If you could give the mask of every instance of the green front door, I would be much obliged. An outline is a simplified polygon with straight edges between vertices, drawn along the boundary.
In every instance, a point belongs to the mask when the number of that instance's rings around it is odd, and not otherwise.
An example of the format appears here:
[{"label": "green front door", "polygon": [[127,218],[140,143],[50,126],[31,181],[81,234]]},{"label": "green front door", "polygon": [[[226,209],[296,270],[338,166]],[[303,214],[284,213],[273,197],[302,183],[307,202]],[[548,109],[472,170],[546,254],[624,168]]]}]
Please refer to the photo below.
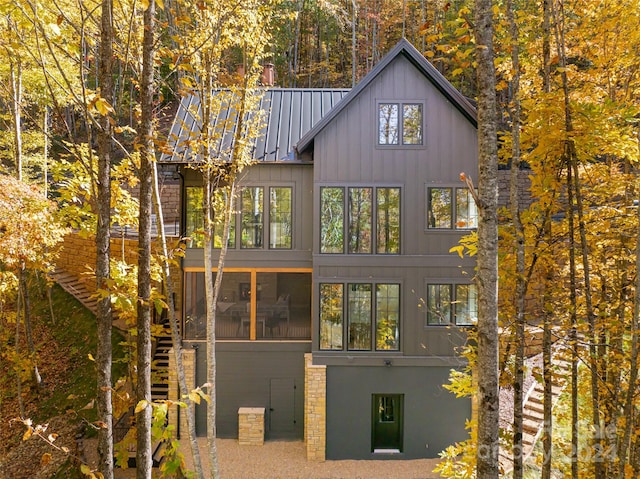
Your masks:
[{"label": "green front door", "polygon": [[399,394],[374,394],[372,398],[372,452],[402,452],[403,420],[403,395]]}]

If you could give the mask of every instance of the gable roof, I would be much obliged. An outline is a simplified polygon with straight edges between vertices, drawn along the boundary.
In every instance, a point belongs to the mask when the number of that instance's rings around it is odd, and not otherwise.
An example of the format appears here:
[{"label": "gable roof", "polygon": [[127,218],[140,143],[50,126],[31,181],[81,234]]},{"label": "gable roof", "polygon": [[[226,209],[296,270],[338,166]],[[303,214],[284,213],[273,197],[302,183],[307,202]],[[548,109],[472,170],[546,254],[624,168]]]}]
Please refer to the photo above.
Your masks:
[{"label": "gable roof", "polygon": [[300,139],[295,146],[295,150],[299,154],[305,151],[312,145],[316,136],[367,87],[371,84],[378,75],[394,61],[396,57],[402,55],[410,61],[464,116],[470,122],[477,128],[477,114],[474,106],[407,40],[403,38],[396,45],[345,97],[336,107]]},{"label": "gable roof", "polygon": [[[312,127],[320,122],[349,91],[348,89],[294,89],[270,88],[264,90],[258,108],[265,113],[264,125],[253,147],[253,160],[261,162],[272,162],[294,159],[294,146]],[[161,154],[160,163],[187,163],[197,161],[187,142],[193,136],[192,132],[200,130],[199,106],[199,98],[194,94],[182,99],[171,128],[168,142],[172,144],[171,153]],[[214,125],[222,130],[222,139],[216,146],[213,154],[219,156],[230,148],[238,122],[228,121],[234,112],[227,108],[222,108],[213,121]]]}]

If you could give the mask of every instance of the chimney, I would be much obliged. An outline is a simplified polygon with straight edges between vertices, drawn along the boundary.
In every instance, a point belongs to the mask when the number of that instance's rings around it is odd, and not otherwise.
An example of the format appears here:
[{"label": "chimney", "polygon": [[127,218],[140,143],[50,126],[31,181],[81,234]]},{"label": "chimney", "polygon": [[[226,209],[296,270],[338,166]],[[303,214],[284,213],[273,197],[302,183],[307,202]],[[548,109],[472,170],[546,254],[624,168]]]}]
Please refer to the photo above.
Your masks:
[{"label": "chimney", "polygon": [[270,87],[274,85],[274,65],[271,63],[266,63],[263,67],[261,78],[261,82],[262,86]]}]

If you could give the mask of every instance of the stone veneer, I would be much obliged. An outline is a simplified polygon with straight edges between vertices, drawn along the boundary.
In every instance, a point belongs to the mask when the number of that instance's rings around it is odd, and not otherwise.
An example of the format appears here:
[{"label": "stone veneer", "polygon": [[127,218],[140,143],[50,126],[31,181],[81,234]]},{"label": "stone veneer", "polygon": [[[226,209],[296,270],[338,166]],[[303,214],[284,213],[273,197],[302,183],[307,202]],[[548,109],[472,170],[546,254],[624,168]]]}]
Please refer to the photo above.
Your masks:
[{"label": "stone veneer", "polygon": [[238,441],[239,445],[255,445],[262,446],[264,443],[264,422],[265,408],[261,407],[257,407],[253,408],[249,407],[241,407],[238,411]]},{"label": "stone veneer", "polygon": [[[168,382],[168,400],[174,403],[182,399],[179,395],[179,386],[174,349],[169,350],[169,360],[168,371],[169,375]],[[168,420],[169,426],[173,426],[177,436],[188,437],[188,426],[186,416],[186,411],[178,412],[180,407],[175,405],[170,407],[168,415]],[[182,358],[187,388],[191,390],[195,389],[196,380],[195,375],[196,370],[195,365],[195,349],[182,349]],[[193,411],[194,406],[190,406]]]},{"label": "stone veneer", "polygon": [[307,460],[320,462],[325,461],[326,447],[326,365],[312,365],[312,353],[305,353],[305,379],[304,402],[304,438],[306,445]]}]

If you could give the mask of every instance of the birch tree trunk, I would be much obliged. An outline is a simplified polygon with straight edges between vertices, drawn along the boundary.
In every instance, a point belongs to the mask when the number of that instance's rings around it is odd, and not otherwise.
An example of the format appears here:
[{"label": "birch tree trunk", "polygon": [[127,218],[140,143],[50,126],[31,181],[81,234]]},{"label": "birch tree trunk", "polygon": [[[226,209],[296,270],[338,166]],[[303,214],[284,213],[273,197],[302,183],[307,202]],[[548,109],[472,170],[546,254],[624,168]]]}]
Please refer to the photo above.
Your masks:
[{"label": "birch tree trunk", "polygon": [[136,457],[136,479],[150,479],[152,471],[152,449],[151,426],[152,416],[151,395],[151,288],[151,225],[152,203],[152,165],[155,160],[155,151],[153,139],[154,58],[155,14],[155,0],[150,0],[143,16],[144,27],[142,76],[140,88],[141,100],[141,122],[139,136],[141,147],[139,178],[140,183],[139,194],[138,283],[137,318],[137,373],[136,404],[146,400],[144,408],[136,408],[136,438],[137,442]]},{"label": "birch tree trunk", "polygon": [[[97,203],[98,215],[96,233],[96,274],[97,290],[104,292],[97,304],[97,343],[96,364],[98,377],[97,382],[97,405],[100,428],[98,432],[98,450],[99,458],[98,469],[105,479],[113,479],[113,420],[112,397],[112,346],[111,342],[112,328],[112,313],[108,282],[110,275],[110,201],[111,197],[110,180],[110,170],[112,150],[112,128],[110,115],[106,114],[100,117],[100,126],[96,132],[98,159],[97,190]],[[112,72],[113,50],[113,7],[112,0],[101,0],[101,33],[99,55],[98,81],[102,98],[111,105],[113,86]]]},{"label": "birch tree trunk", "polygon": [[161,204],[156,164],[155,161],[152,165],[152,176],[153,198],[156,213],[158,234],[162,256],[162,272],[171,331],[172,343],[176,365],[180,399],[188,404],[185,410],[188,432],[188,438],[194,465],[194,471],[198,479],[204,479],[201,457],[197,441],[195,419],[195,412],[193,403],[187,396],[189,392],[186,381],[186,377],[182,355],[182,339],[177,319],[175,313],[175,307],[172,282],[169,261],[169,253],[164,228],[163,212]]},{"label": "birch tree trunk", "polygon": [[519,176],[521,159],[520,144],[521,111],[520,90],[519,32],[514,13],[514,6],[512,0],[507,0],[506,6],[511,38],[511,54],[513,69],[513,77],[511,81],[511,106],[509,111],[511,119],[512,148],[510,188],[510,206],[512,223],[514,231],[514,245],[516,262],[515,267],[515,288],[514,295],[515,317],[515,342],[514,375],[513,386],[514,392],[513,401],[514,405],[513,422],[513,479],[523,479],[523,436],[524,364],[525,329],[525,295],[527,286],[525,278],[525,245],[524,230],[520,217],[519,192]]},{"label": "birch tree trunk", "polygon": [[478,298],[478,341],[477,352],[478,404],[478,422],[477,479],[498,479],[499,390],[498,385],[498,330],[497,297],[498,288],[497,249],[498,242],[497,227],[497,202],[498,198],[497,169],[497,129],[495,79],[495,71],[493,55],[493,24],[491,0],[475,0],[475,29],[478,91],[478,114],[479,210],[477,272]]}]

